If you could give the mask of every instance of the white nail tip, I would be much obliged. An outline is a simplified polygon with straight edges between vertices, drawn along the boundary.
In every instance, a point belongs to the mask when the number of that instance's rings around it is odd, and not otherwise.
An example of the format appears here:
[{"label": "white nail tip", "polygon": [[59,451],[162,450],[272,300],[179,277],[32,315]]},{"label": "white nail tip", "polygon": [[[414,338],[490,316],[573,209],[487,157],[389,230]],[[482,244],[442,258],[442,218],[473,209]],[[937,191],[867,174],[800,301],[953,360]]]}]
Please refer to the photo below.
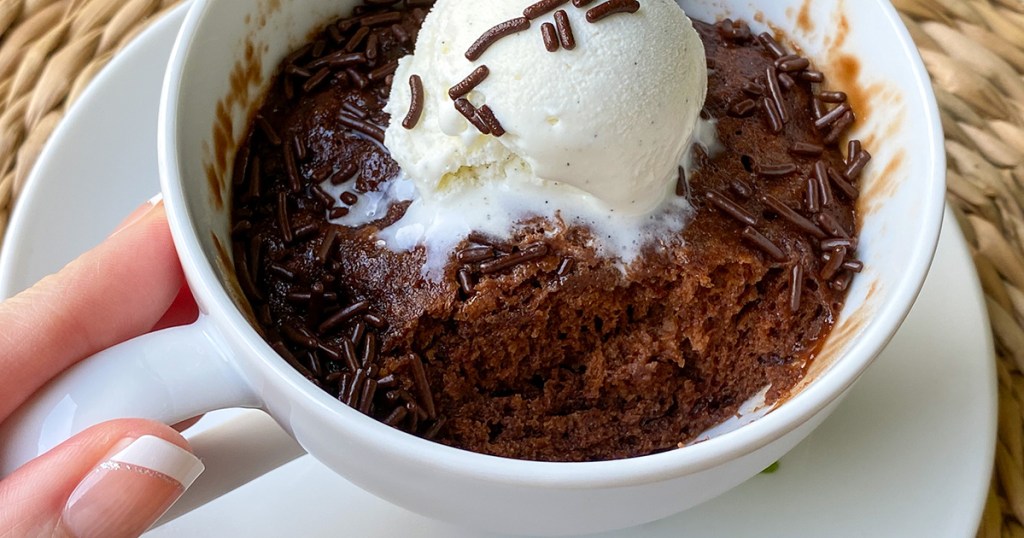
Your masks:
[{"label": "white nail tip", "polygon": [[163,200],[163,192],[159,192],[146,202],[151,206],[156,206],[159,202]]},{"label": "white nail tip", "polygon": [[109,461],[122,463],[148,469],[162,474],[179,482],[184,489],[188,489],[205,468],[202,462],[189,452],[174,444],[154,436],[144,436],[137,439],[118,453],[108,459]]}]

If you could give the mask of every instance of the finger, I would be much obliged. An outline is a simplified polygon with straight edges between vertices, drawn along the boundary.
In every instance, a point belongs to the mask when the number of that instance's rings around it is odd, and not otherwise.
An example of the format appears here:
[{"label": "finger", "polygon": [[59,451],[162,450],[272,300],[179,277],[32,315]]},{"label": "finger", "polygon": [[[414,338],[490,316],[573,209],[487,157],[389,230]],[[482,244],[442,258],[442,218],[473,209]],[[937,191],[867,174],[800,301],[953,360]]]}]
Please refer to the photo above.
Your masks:
[{"label": "finger", "polygon": [[55,275],[48,277],[32,288],[0,304],[0,378],[4,383],[4,391],[0,391],[0,421],[49,379],[84,357],[148,331],[157,324],[185,283],[168,228],[162,204],[158,204],[137,221],[109,238],[96,248],[71,263]]},{"label": "finger", "polygon": [[135,537],[143,533],[177,500],[203,470],[203,464],[188,451],[188,445],[181,436],[165,425],[143,420],[119,420],[92,427],[22,467],[0,484],[0,537],[45,536],[85,538],[97,537],[112,538]]}]

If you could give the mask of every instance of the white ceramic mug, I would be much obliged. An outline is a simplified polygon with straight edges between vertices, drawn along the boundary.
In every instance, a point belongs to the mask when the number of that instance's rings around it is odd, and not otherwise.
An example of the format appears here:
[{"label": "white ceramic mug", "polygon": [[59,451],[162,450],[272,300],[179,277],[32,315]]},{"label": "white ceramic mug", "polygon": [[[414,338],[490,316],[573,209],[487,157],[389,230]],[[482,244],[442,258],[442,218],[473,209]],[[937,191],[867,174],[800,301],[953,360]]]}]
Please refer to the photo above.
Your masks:
[{"label": "white ceramic mug", "polygon": [[472,527],[510,533],[551,534],[594,532],[640,524],[682,511],[736,486],[781,457],[823,421],[897,330],[919,292],[934,252],[942,217],[945,161],[939,117],[926,71],[894,8],[885,0],[775,0],[758,4],[744,0],[683,0],[688,15],[707,21],[726,16],[748,20],[758,32],[768,24],[790,29],[789,36],[841,89],[854,87],[869,98],[856,134],[876,156],[862,180],[860,256],[867,268],[853,282],[842,317],[796,395],[773,410],[760,409],[711,430],[706,441],[660,454],[623,460],[591,463],[542,463],[496,458],[443,446],[394,430],[342,404],[300,376],[265,343],[249,323],[248,309],[231,272],[229,223],[230,173],[236,147],[247,131],[248,122],[281,59],[325,23],[350,11],[354,0],[253,0],[248,2],[196,0],[184,24],[168,68],[160,114],[159,151],[162,185],[175,244],[201,313],[197,323],[138,338],[87,359],[50,384],[0,428],[0,475],[95,423],[118,417],[146,417],[173,423],[222,407],[253,407],[265,410],[314,457],[368,491],[418,513]]}]

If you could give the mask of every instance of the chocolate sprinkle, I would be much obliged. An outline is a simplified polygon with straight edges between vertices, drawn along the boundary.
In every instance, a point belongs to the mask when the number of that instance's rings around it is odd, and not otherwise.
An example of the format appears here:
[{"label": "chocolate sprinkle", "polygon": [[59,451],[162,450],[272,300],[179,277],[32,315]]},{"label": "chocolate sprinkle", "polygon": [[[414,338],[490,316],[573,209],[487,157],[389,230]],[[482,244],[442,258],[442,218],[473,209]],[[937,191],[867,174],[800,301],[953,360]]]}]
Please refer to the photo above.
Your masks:
[{"label": "chocolate sprinkle", "polygon": [[848,272],[843,272],[837,277],[831,281],[829,285],[833,290],[842,292],[846,290],[851,282],[852,278],[852,274]]},{"label": "chocolate sprinkle", "polygon": [[828,128],[838,121],[844,114],[851,110],[849,103],[843,103],[826,113],[815,121],[815,127],[820,130],[824,130]]},{"label": "chocolate sprinkle", "polygon": [[768,33],[766,32],[759,35],[758,39],[770,54],[776,59],[786,56],[789,53]]},{"label": "chocolate sprinkle", "polygon": [[369,305],[368,301],[358,301],[341,310],[322,323],[317,330],[322,333],[326,333],[336,328],[355,317],[368,311]]},{"label": "chocolate sprinkle", "polygon": [[336,116],[339,122],[343,125],[373,139],[382,144],[384,143],[384,130],[379,127],[368,122],[343,113]]},{"label": "chocolate sprinkle", "polygon": [[494,26],[483,33],[469,48],[464,56],[471,62],[478,60],[490,46],[500,39],[509,35],[526,30],[530,25],[530,20],[525,17],[517,17]]},{"label": "chocolate sprinkle", "polygon": [[458,261],[462,263],[476,263],[488,260],[495,257],[495,252],[494,247],[482,245],[480,246],[476,246],[468,247],[458,252],[457,257]]},{"label": "chocolate sprinkle", "polygon": [[528,247],[520,251],[481,264],[479,269],[482,274],[488,275],[497,273],[517,266],[527,262],[537,260],[545,257],[549,251],[548,245],[540,243]]},{"label": "chocolate sprinkle", "polygon": [[[861,174],[864,168],[872,158],[871,154],[868,151],[861,149],[852,159],[843,175],[851,181],[855,181]],[[857,141],[851,141],[851,144]]]},{"label": "chocolate sprinkle", "polygon": [[798,77],[802,80],[812,83],[817,83],[819,84],[825,82],[825,77],[823,73],[819,71],[813,70],[806,70],[798,74]]},{"label": "chocolate sprinkle", "polygon": [[369,415],[374,395],[377,389],[377,382],[372,379],[368,379],[364,384],[359,401],[358,409],[361,413]]},{"label": "chocolate sprinkle", "polygon": [[762,97],[765,93],[765,88],[758,82],[754,80],[750,80],[742,86],[741,90],[745,93],[753,97]]},{"label": "chocolate sprinkle", "polygon": [[454,107],[473,125],[483,134],[490,134],[490,128],[480,117],[475,107],[466,98],[461,98],[454,101]]},{"label": "chocolate sprinkle", "polygon": [[568,0],[541,0],[524,9],[523,16],[529,19],[536,19],[568,2]]},{"label": "chocolate sprinkle", "polygon": [[563,278],[567,276],[572,271],[575,266],[575,259],[571,257],[564,257],[561,261],[557,270],[556,274],[559,278]]},{"label": "chocolate sprinkle", "polygon": [[367,57],[362,53],[357,53],[341,50],[320,58],[309,64],[309,69],[317,69],[323,67],[337,68],[347,66],[366,63]]},{"label": "chocolate sprinkle", "polygon": [[609,16],[619,13],[636,13],[640,8],[640,3],[636,0],[609,0],[590,9],[586,13],[586,20],[591,23],[595,23]]},{"label": "chocolate sprinkle", "polygon": [[842,103],[846,102],[848,98],[846,92],[836,91],[823,91],[818,94],[818,98],[824,102],[829,103]]},{"label": "chocolate sprinkle", "polygon": [[420,357],[411,354],[407,360],[411,366],[414,381],[419,391],[420,401],[430,419],[436,419],[437,415],[432,392],[427,379],[424,366]]},{"label": "chocolate sprinkle", "polygon": [[857,188],[852,185],[833,168],[829,167],[827,173],[829,178],[832,182],[847,199],[854,200],[856,199],[859,193]]},{"label": "chocolate sprinkle", "polygon": [[859,260],[847,260],[843,262],[842,268],[848,271],[855,273],[859,273],[863,270],[864,266],[863,262]]},{"label": "chocolate sprinkle", "polygon": [[472,296],[475,290],[473,278],[469,269],[465,267],[458,269],[457,276],[457,280],[461,290],[467,296]]},{"label": "chocolate sprinkle", "polygon": [[749,226],[753,226],[757,224],[757,220],[752,215],[726,196],[718,191],[710,190],[706,196],[708,201],[718,209],[738,221]]},{"label": "chocolate sprinkle", "polygon": [[823,230],[834,237],[839,237],[848,238],[850,235],[835,218],[835,217],[828,213],[820,213],[816,216],[816,220]]},{"label": "chocolate sprinkle", "polygon": [[826,263],[823,267],[820,274],[821,280],[831,280],[839,270],[845,261],[847,251],[845,247],[838,247],[832,250],[831,250]]},{"label": "chocolate sprinkle", "polygon": [[369,34],[370,30],[366,27],[361,27],[349,40],[345,46],[343,50],[350,52],[355,51],[359,45]]},{"label": "chocolate sprinkle", "polygon": [[450,88],[448,92],[450,98],[454,101],[466,95],[474,89],[489,76],[490,72],[486,65],[481,65],[476,68],[464,79]]},{"label": "chocolate sprinkle", "polygon": [[304,366],[300,363],[283,342],[275,342],[270,345],[281,357],[304,377],[311,380],[316,377]]},{"label": "chocolate sprinkle", "polygon": [[402,123],[403,127],[410,130],[414,128],[420,120],[424,107],[424,90],[421,77],[413,73],[409,79],[411,98],[410,107],[407,114]]},{"label": "chocolate sprinkle", "polygon": [[753,188],[748,183],[741,179],[735,179],[730,182],[730,188],[736,195],[745,200],[751,198],[753,195]]},{"label": "chocolate sprinkle", "polygon": [[777,110],[780,119],[783,124],[789,122],[789,115],[779,85],[777,73],[774,66],[768,66],[766,69],[766,77],[768,93]]},{"label": "chocolate sprinkle", "polygon": [[755,171],[757,175],[766,178],[777,178],[786,176],[795,173],[797,169],[796,165],[792,163],[781,163],[777,164],[760,164],[755,167]]},{"label": "chocolate sprinkle", "polygon": [[752,227],[748,226],[742,232],[742,237],[752,243],[775,260],[781,262],[786,260],[786,254],[766,237]]},{"label": "chocolate sprinkle", "polygon": [[760,101],[761,107],[765,112],[767,117],[770,130],[774,133],[778,134],[783,130],[784,126],[778,112],[773,100],[767,97],[763,97]]},{"label": "chocolate sprinkle", "polygon": [[796,81],[787,73],[781,72],[778,75],[778,79],[781,86],[784,90],[790,90],[796,85]]},{"label": "chocolate sprinkle", "polygon": [[803,290],[803,282],[804,272],[803,267],[799,262],[791,268],[790,283],[790,310],[795,313],[799,311]]},{"label": "chocolate sprinkle", "polygon": [[287,194],[283,191],[278,193],[277,207],[278,223],[282,233],[282,237],[286,243],[291,243],[293,239],[293,234],[291,228],[287,204]]},{"label": "chocolate sprinkle", "polygon": [[316,340],[308,331],[302,328],[286,324],[281,327],[282,335],[291,342],[303,347],[310,349],[316,348],[317,344]]},{"label": "chocolate sprinkle", "polygon": [[342,202],[343,203],[349,206],[355,205],[358,201],[358,196],[351,192],[346,191],[342,193],[339,197]]},{"label": "chocolate sprinkle", "polygon": [[815,119],[819,119],[825,115],[826,111],[824,103],[820,99],[812,98],[812,112]]},{"label": "chocolate sprinkle", "polygon": [[833,144],[839,141],[840,138],[855,121],[855,114],[851,111],[847,111],[839,120],[834,123],[830,132],[823,140],[826,144]]},{"label": "chocolate sprinkle", "polygon": [[245,267],[247,270],[240,270],[236,271],[240,285],[245,293],[250,297],[260,301],[264,301],[264,296],[255,285],[254,280],[245,251],[241,244],[236,242],[233,247],[234,262],[240,267]]},{"label": "chocolate sprinkle", "polygon": [[367,323],[360,321],[355,324],[352,330],[352,333],[350,338],[354,346],[357,347],[362,343],[367,333]]},{"label": "chocolate sprinkle", "polygon": [[284,145],[283,153],[286,172],[289,182],[290,192],[295,193],[301,192],[302,184],[302,179],[300,175],[296,164],[293,150],[290,145]]},{"label": "chocolate sprinkle", "polygon": [[261,162],[260,157],[256,154],[253,158],[250,164],[248,172],[248,187],[244,200],[248,202],[261,197]]},{"label": "chocolate sprinkle", "polygon": [[818,190],[821,202],[821,206],[826,207],[831,206],[833,202],[833,196],[828,177],[827,170],[827,166],[824,162],[819,160],[814,164],[814,176],[818,183]]},{"label": "chocolate sprinkle", "polygon": [[429,427],[423,434],[424,439],[432,440],[439,434],[442,428],[446,425],[447,419],[444,417],[439,417],[434,424]]},{"label": "chocolate sprinkle", "polygon": [[383,79],[389,75],[393,74],[396,70],[398,66],[398,60],[393,60],[375,69],[369,73],[368,77],[371,82]]},{"label": "chocolate sprinkle", "polygon": [[554,18],[558,36],[561,46],[566,50],[571,50],[575,49],[576,45],[575,39],[568,16],[565,10],[559,10],[554,14]]},{"label": "chocolate sprinkle", "polygon": [[820,249],[824,251],[829,251],[838,247],[845,247],[850,252],[856,251],[858,244],[857,238],[840,237],[823,240],[820,243]]},{"label": "chocolate sprinkle", "polygon": [[777,64],[778,70],[787,73],[806,70],[810,65],[810,61],[806,58],[798,57],[794,56],[793,58],[782,61]]},{"label": "chocolate sprinkle", "polygon": [[257,125],[270,143],[274,146],[281,146],[282,141],[268,120],[263,115],[257,115],[255,119]]},{"label": "chocolate sprinkle", "polygon": [[332,72],[327,68],[322,68],[314,75],[303,84],[303,92],[309,93],[323,82]]},{"label": "chocolate sprinkle", "polygon": [[805,199],[805,207],[809,213],[817,213],[820,209],[820,195],[818,191],[818,183],[816,179],[812,177],[807,177],[805,191],[806,192]]},{"label": "chocolate sprinkle", "polygon": [[395,23],[401,21],[401,13],[392,11],[393,12],[387,12],[374,15],[370,15],[360,19],[360,24],[364,27],[383,25]]},{"label": "chocolate sprinkle", "polygon": [[752,99],[746,98],[734,103],[729,109],[728,113],[732,116],[741,118],[751,116],[757,108],[757,104]]},{"label": "chocolate sprinkle", "polygon": [[689,195],[689,190],[685,172],[684,168],[679,165],[678,170],[675,192],[676,196],[682,197]]},{"label": "chocolate sprinkle", "polygon": [[774,64],[777,69],[785,62],[792,60],[795,60],[801,58],[796,54],[788,53],[781,57],[775,59]]},{"label": "chocolate sprinkle", "polygon": [[[845,161],[845,163],[849,166],[862,150],[862,146],[860,140],[853,139],[848,142],[847,155]],[[847,176],[852,178],[849,173]]]},{"label": "chocolate sprinkle", "polygon": [[822,145],[818,144],[802,142],[796,142],[790,149],[790,153],[794,155],[806,157],[818,157],[822,155],[824,148]]},{"label": "chocolate sprinkle", "polygon": [[378,342],[376,333],[371,332],[366,334],[361,361],[362,367],[370,367],[376,360],[378,349]]},{"label": "chocolate sprinkle", "polygon": [[559,49],[560,45],[556,30],[553,24],[548,22],[546,22],[541,25],[541,32],[542,38],[545,48],[548,52],[555,52]]},{"label": "chocolate sprinkle", "polygon": [[398,427],[401,422],[405,419],[408,412],[405,407],[400,406],[395,408],[382,422],[392,427]]},{"label": "chocolate sprinkle", "polygon": [[494,114],[489,105],[484,105],[477,110],[477,115],[482,122],[486,125],[489,130],[491,135],[497,138],[503,136],[506,132],[504,128]]},{"label": "chocolate sprinkle", "polygon": [[342,351],[341,355],[350,371],[356,371],[359,367],[359,363],[355,344],[349,338],[342,338]]},{"label": "chocolate sprinkle", "polygon": [[768,194],[762,194],[757,198],[764,204],[781,217],[788,221],[800,229],[816,238],[821,239],[826,237],[825,233],[817,226],[812,222],[795,211],[776,198]]}]

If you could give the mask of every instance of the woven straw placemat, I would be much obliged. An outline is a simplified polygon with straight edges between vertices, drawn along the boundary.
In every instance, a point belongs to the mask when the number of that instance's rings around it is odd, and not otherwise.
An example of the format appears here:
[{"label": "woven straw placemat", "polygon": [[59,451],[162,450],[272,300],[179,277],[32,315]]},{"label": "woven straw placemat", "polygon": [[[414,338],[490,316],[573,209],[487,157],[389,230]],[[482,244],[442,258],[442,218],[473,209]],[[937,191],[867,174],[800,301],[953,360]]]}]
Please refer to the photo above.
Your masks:
[{"label": "woven straw placemat", "polygon": [[[895,0],[934,80],[949,156],[948,199],[968,239],[984,289],[996,343],[999,380],[999,436],[994,477],[979,533],[980,537],[1024,537],[1024,326],[1024,0]],[[0,0],[0,239],[5,231],[11,207],[45,142],[65,112],[91,79],[124,44],[179,0]]]}]

